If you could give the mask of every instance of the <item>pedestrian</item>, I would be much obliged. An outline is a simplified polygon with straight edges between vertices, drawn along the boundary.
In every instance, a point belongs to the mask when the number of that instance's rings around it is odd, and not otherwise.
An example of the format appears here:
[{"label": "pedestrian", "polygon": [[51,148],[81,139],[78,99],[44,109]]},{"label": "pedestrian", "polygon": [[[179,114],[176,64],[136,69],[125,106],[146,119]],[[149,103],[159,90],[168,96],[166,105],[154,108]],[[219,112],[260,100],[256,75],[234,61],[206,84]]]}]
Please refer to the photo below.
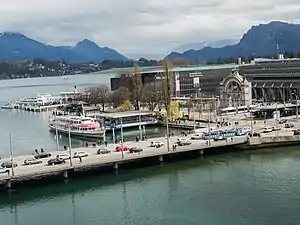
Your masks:
[{"label": "pedestrian", "polygon": [[105,141],[105,145],[107,148],[108,143],[109,142]]},{"label": "pedestrian", "polygon": [[41,149],[41,153],[44,153],[44,151],[42,147]]},{"label": "pedestrian", "polygon": [[83,157],[79,156],[79,163],[82,163],[82,158]]},{"label": "pedestrian", "polygon": [[89,146],[88,142],[87,144],[86,142],[86,148],[90,147]]},{"label": "pedestrian", "polygon": [[231,142],[233,142],[233,137],[231,137]]}]

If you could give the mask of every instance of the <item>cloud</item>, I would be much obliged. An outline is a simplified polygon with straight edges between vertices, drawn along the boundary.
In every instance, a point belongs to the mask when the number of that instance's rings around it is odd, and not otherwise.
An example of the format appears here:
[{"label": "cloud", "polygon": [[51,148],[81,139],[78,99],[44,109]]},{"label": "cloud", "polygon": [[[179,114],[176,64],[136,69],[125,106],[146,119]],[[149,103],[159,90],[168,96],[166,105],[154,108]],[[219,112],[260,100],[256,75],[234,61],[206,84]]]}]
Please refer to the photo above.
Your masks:
[{"label": "cloud", "polygon": [[300,5],[297,0],[255,0],[249,1],[227,0],[186,0],[182,1],[166,0],[152,0],[148,1],[132,0],[123,1],[117,0],[87,0],[83,1],[75,0],[10,0],[2,3],[0,10],[0,31],[17,31],[46,43],[57,45],[72,45],[85,38],[93,40],[102,46],[112,47],[125,54],[140,55],[164,55],[176,47],[183,44],[197,42],[231,38],[240,38],[253,24],[266,23],[272,20],[280,20],[292,22],[299,22]]}]

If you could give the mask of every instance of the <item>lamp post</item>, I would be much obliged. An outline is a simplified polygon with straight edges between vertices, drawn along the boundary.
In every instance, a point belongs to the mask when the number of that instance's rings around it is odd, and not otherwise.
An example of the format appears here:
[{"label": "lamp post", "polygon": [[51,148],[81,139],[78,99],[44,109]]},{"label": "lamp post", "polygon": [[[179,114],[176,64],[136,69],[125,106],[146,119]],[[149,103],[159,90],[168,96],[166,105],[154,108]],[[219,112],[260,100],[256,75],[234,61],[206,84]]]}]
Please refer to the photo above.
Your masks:
[{"label": "lamp post", "polygon": [[195,104],[196,103],[192,102],[193,112],[193,125],[194,133],[196,131],[196,127],[195,114]]},{"label": "lamp post", "polygon": [[71,138],[71,133],[70,129],[71,129],[69,124],[68,132],[69,146],[70,161],[70,167],[74,166],[73,165],[72,160],[72,153]]},{"label": "lamp post", "polygon": [[9,139],[10,149],[10,154],[12,169],[11,167],[12,171],[12,176],[14,176],[14,161],[13,152],[12,139],[12,135],[10,132],[9,137],[10,141]]},{"label": "lamp post", "polygon": [[294,90],[293,95],[295,95],[296,103],[296,119],[298,119],[298,113],[299,115],[298,106],[298,95],[296,91],[297,90]]},{"label": "lamp post", "polygon": [[57,151],[59,151],[59,140],[58,137],[59,139],[58,134],[58,122],[56,117],[55,120],[55,128],[56,142]]},{"label": "lamp post", "polygon": [[139,130],[140,140],[142,140],[142,128],[141,121],[142,123],[141,118],[141,112],[140,105],[140,101],[138,101],[138,105],[139,115]]},{"label": "lamp post", "polygon": [[[124,154],[123,149],[124,151],[123,147],[124,149],[123,136],[123,125],[122,116],[124,115],[121,115],[120,120],[120,124],[121,138],[121,149],[122,159],[124,159]],[[124,112],[124,108],[121,106],[120,108],[121,112]]]}]

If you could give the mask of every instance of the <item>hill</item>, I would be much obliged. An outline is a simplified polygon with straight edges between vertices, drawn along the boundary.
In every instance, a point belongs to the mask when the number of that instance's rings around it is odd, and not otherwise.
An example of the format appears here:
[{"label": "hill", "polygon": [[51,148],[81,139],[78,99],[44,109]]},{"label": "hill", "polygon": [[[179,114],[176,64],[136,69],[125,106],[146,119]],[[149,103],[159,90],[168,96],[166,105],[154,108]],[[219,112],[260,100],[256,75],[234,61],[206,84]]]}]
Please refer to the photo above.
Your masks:
[{"label": "hill", "polygon": [[246,32],[238,43],[234,45],[230,45],[220,48],[206,47],[200,50],[189,50],[182,53],[174,52],[165,57],[166,59],[183,58],[195,63],[198,59],[202,62],[206,62],[216,60],[222,58],[254,57],[275,55],[279,52],[300,52],[300,25],[276,21],[273,21],[267,24],[261,24],[257,26],[253,26]]},{"label": "hill", "polygon": [[0,34],[0,60],[32,60],[36,58],[41,58],[47,60],[63,60],[74,63],[94,61],[97,62],[107,60],[128,60],[125,56],[113,49],[106,47],[99,47],[96,43],[86,39],[76,44],[76,46],[53,46],[44,44],[33,39],[29,38],[24,35],[19,33],[8,32],[4,32]]}]

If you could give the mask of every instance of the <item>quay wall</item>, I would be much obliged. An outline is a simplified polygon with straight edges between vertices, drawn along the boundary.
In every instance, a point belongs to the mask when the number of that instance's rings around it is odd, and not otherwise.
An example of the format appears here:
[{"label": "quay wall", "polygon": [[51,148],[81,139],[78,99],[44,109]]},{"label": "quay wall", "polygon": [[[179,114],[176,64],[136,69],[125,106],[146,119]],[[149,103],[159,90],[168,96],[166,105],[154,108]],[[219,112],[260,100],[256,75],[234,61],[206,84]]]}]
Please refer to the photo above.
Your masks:
[{"label": "quay wall", "polygon": [[[236,137],[232,140],[222,141],[213,141],[209,142],[201,140],[193,140],[191,145],[183,146],[177,146],[176,150],[172,148],[173,142],[178,137],[172,137],[170,142],[171,146],[169,152],[166,145],[160,148],[153,148],[149,147],[148,142],[134,142],[126,143],[127,147],[139,146],[145,150],[140,153],[133,153],[123,152],[123,157],[121,152],[115,152],[105,155],[97,155],[95,152],[98,148],[86,148],[74,149],[74,151],[89,151],[89,157],[83,159],[82,163],[77,159],[67,160],[65,164],[52,166],[49,166],[45,164],[29,166],[20,166],[16,167],[14,175],[12,173],[0,175],[0,184],[4,189],[31,184],[45,184],[50,182],[54,179],[61,180],[79,177],[86,177],[88,173],[95,173],[98,175],[104,172],[110,172],[123,170],[150,165],[154,165],[172,161],[183,160],[187,158],[192,158],[203,157],[203,155],[216,154],[224,152],[236,151],[269,147],[275,147],[291,145],[298,145],[300,142],[300,136],[279,136],[251,137],[244,136]],[[19,166],[26,157],[26,156],[16,157]],[[56,151],[53,156],[58,153]],[[165,141],[167,139],[161,138]]]}]

